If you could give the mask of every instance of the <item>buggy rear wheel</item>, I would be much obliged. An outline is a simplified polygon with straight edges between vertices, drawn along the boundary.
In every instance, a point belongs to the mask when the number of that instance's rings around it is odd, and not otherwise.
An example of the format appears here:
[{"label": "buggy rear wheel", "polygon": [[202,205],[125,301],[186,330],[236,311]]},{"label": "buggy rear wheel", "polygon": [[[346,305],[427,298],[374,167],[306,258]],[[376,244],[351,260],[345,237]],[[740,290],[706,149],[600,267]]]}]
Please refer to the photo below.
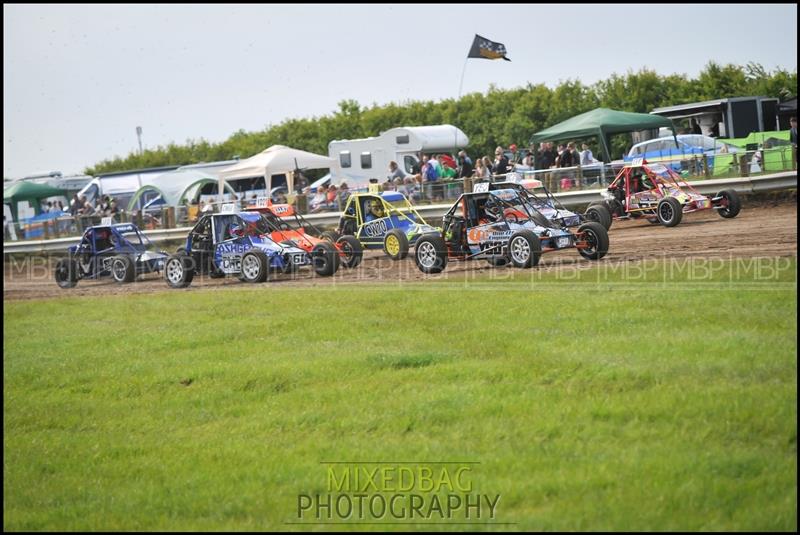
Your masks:
[{"label": "buggy rear wheel", "polygon": [[383,248],[385,253],[393,260],[401,260],[407,257],[409,250],[409,244],[405,233],[398,229],[392,229],[385,235]]},{"label": "buggy rear wheel", "polygon": [[526,229],[519,231],[512,236],[508,243],[508,253],[512,264],[518,268],[530,268],[538,265],[541,255],[541,243],[537,235],[530,230]]},{"label": "buggy rear wheel", "polygon": [[74,259],[70,258],[61,258],[57,264],[54,273],[55,280],[59,287],[65,289],[72,288],[77,285],[78,280],[79,268],[78,262]]},{"label": "buggy rear wheel", "polygon": [[338,270],[339,264],[339,255],[337,250],[334,245],[328,242],[323,242],[316,245],[311,252],[311,258],[314,269],[318,276],[332,276]]},{"label": "buggy rear wheel", "polygon": [[612,217],[609,210],[605,204],[599,202],[593,204],[588,207],[584,215],[584,217],[590,221],[594,221],[600,223],[606,230],[610,229],[612,222]]},{"label": "buggy rear wheel", "polygon": [[118,283],[128,283],[133,282],[136,276],[136,269],[133,261],[128,255],[117,255],[112,259],[111,266],[111,273],[114,280]]},{"label": "buggy rear wheel", "polygon": [[598,260],[602,258],[607,254],[609,247],[609,239],[607,231],[599,223],[593,222],[588,222],[580,226],[578,232],[583,234],[583,241],[588,242],[588,247],[579,249],[579,254],[585,258],[591,260]]},{"label": "buggy rear wheel", "polygon": [[741,209],[741,202],[737,192],[731,189],[721,190],[717,195],[717,197],[722,197],[720,204],[722,206],[718,211],[720,216],[724,218],[735,218],[739,213]]},{"label": "buggy rear wheel", "polygon": [[336,242],[342,254],[341,264],[348,268],[355,268],[360,264],[363,258],[363,247],[358,239],[353,236],[341,236]]},{"label": "buggy rear wheel", "polygon": [[177,254],[169,257],[165,263],[164,272],[164,278],[168,285],[173,288],[184,288],[190,285],[193,279],[194,273],[193,258],[187,255]]},{"label": "buggy rear wheel", "polygon": [[414,258],[418,268],[424,273],[429,274],[441,273],[447,267],[448,257],[447,246],[441,236],[435,235],[421,236],[416,242]]},{"label": "buggy rear wheel", "polygon": [[673,227],[678,225],[682,218],[683,208],[680,202],[675,197],[665,197],[660,200],[656,209],[659,222],[666,227]]}]

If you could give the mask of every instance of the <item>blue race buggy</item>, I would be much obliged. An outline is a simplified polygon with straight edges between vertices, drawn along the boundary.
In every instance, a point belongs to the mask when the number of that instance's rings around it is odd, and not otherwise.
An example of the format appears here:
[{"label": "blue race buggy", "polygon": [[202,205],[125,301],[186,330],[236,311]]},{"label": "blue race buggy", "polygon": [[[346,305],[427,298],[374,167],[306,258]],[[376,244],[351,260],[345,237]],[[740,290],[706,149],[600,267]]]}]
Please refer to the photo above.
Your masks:
[{"label": "blue race buggy", "polygon": [[68,248],[68,257],[58,260],[54,274],[56,283],[62,288],[72,288],[82,279],[97,279],[110,276],[118,283],[133,282],[139,274],[159,272],[163,269],[168,254],[161,252],[151,252],[152,245],[148,238],[132,223],[92,226],[86,230],[79,244]]},{"label": "blue race buggy", "polygon": [[244,281],[253,283],[267,281],[270,272],[291,273],[304,266],[312,266],[317,274],[323,276],[333,275],[339,267],[339,255],[335,247],[327,242],[318,243],[310,253],[287,243],[277,243],[269,237],[271,229],[267,220],[258,212],[225,212],[216,214],[206,214],[201,217],[188,235],[185,245],[166,261],[164,275],[167,284],[174,288],[187,287],[192,281],[195,274],[208,274],[212,279],[234,274]]},{"label": "blue race buggy", "polygon": [[392,260],[401,260],[408,255],[409,249],[421,235],[441,230],[427,224],[419,213],[402,193],[393,191],[378,193],[366,193],[352,194],[349,198],[341,217],[336,232],[322,234],[335,243],[343,236],[355,236],[365,249],[382,249]]}]

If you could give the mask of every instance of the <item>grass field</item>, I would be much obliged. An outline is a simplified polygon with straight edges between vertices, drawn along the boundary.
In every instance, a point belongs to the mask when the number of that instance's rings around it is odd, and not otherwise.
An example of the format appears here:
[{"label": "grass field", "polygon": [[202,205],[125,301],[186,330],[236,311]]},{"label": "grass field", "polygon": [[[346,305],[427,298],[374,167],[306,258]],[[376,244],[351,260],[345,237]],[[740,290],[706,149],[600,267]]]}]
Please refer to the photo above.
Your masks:
[{"label": "grass field", "polygon": [[[282,530],[295,528],[297,493],[325,491],[325,461],[473,461],[475,487],[501,496],[496,519],[506,529],[553,530],[795,530],[797,526],[797,429],[796,261],[791,266],[768,281],[722,270],[714,282],[689,281],[686,272],[667,279],[655,269],[649,283],[623,284],[624,276],[588,271],[572,282],[542,275],[532,287],[528,272],[514,271],[507,280],[292,289],[268,285],[100,298],[82,298],[4,303],[4,529]],[[347,529],[376,529],[374,525],[347,525]]]}]

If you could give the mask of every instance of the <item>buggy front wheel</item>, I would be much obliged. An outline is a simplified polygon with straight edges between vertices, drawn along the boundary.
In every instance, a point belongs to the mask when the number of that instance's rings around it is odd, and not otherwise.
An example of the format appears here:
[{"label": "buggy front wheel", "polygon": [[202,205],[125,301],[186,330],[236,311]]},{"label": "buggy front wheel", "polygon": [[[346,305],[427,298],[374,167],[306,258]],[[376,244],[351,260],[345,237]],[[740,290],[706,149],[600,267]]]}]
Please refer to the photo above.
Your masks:
[{"label": "buggy front wheel", "polygon": [[118,283],[128,283],[133,282],[136,276],[136,269],[133,261],[129,256],[123,255],[118,255],[113,258],[111,264],[111,273],[114,280]]},{"label": "buggy front wheel", "polygon": [[55,269],[54,276],[56,282],[60,288],[65,289],[72,288],[77,285],[78,279],[78,272],[79,268],[78,263],[75,259],[69,258],[63,258],[58,261]]},{"label": "buggy front wheel", "polygon": [[447,267],[448,255],[446,243],[440,236],[433,235],[420,237],[417,241],[414,255],[415,261],[421,272],[428,274],[434,274],[442,272]]},{"label": "buggy front wheel", "polygon": [[173,288],[184,288],[189,286],[193,280],[194,272],[194,268],[192,258],[187,255],[172,255],[167,260],[164,267],[164,278],[168,285]]},{"label": "buggy front wheel", "polygon": [[588,222],[580,226],[578,232],[581,236],[583,241],[586,243],[586,247],[579,249],[579,254],[585,258],[591,260],[598,260],[602,258],[607,254],[609,247],[609,239],[607,231],[603,226],[596,222]]},{"label": "buggy front wheel", "polygon": [[718,211],[720,216],[724,218],[735,218],[739,213],[741,209],[741,202],[737,192],[731,189],[726,189],[719,192],[716,196],[720,198],[720,208]]}]

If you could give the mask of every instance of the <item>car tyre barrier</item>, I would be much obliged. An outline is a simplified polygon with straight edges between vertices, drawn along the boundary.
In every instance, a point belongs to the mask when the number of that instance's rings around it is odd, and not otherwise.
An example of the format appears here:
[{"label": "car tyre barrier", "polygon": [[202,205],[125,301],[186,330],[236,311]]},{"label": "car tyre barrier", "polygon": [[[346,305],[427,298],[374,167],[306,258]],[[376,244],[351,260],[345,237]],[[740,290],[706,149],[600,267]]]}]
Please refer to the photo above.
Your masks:
[{"label": "car tyre barrier", "polygon": [[353,236],[346,235],[338,238],[335,243],[338,245],[343,256],[341,262],[344,267],[352,269],[357,267],[361,262],[363,258],[363,247],[358,239]]},{"label": "car tyre barrier", "polygon": [[111,274],[116,283],[130,283],[134,281],[136,276],[136,268],[132,259],[126,255],[116,255],[111,262]]},{"label": "car tyre barrier", "polygon": [[311,252],[311,257],[314,269],[318,276],[332,276],[338,270],[339,264],[339,256],[338,251],[332,243],[324,242],[316,245]]},{"label": "car tyre barrier", "polygon": [[530,268],[538,265],[542,252],[541,243],[537,235],[531,230],[525,229],[517,232],[510,237],[508,244],[508,255],[513,266],[519,268]]},{"label": "car tyre barrier", "polygon": [[55,280],[59,287],[64,289],[71,288],[77,285],[79,269],[78,262],[72,258],[63,258],[58,261],[54,274]]},{"label": "car tyre barrier", "polygon": [[184,288],[190,285],[194,276],[194,263],[193,258],[185,254],[176,254],[169,257],[165,263],[164,272],[164,278],[168,285],[173,288]]},{"label": "car tyre barrier", "polygon": [[666,227],[673,227],[678,225],[681,221],[683,213],[683,206],[675,197],[664,197],[659,201],[656,209],[659,222]]},{"label": "car tyre barrier", "polygon": [[609,239],[607,230],[603,226],[596,222],[587,222],[579,227],[578,232],[582,239],[590,245],[587,248],[579,249],[579,253],[585,258],[589,260],[598,260],[604,257],[607,253],[609,249]]},{"label": "car tyre barrier", "polygon": [[724,200],[725,204],[720,207],[718,211],[721,217],[726,218],[735,218],[739,213],[741,209],[741,202],[737,192],[731,189],[726,189],[719,192],[714,199]]},{"label": "car tyre barrier", "polygon": [[610,229],[612,222],[612,215],[607,205],[601,202],[597,202],[590,205],[583,216],[590,221],[594,221],[600,223],[606,230]]},{"label": "car tyre barrier", "polygon": [[383,248],[385,253],[393,260],[401,260],[407,257],[409,252],[409,242],[404,232],[399,229],[393,229],[388,232],[384,238],[384,243]]},{"label": "car tyre barrier", "polygon": [[448,252],[446,244],[443,238],[437,235],[424,235],[416,241],[414,258],[418,268],[424,273],[429,274],[434,274],[442,272],[446,268],[448,261]]}]

